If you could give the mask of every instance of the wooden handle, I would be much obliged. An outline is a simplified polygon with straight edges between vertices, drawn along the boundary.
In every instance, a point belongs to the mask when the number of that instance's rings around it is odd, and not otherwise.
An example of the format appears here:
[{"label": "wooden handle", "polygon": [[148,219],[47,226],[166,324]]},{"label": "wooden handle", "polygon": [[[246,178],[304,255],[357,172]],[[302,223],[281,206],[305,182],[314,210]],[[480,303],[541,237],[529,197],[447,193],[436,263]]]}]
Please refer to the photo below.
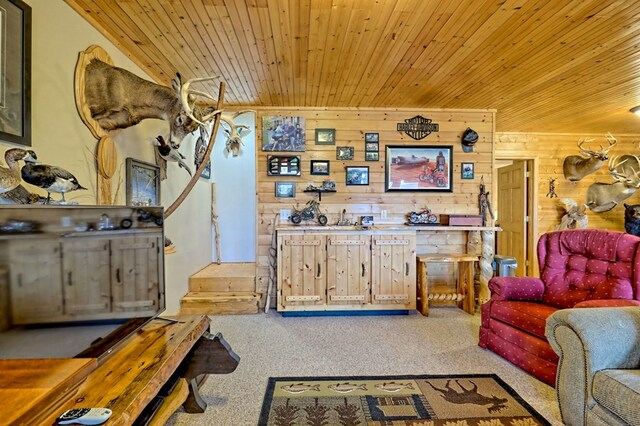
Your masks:
[{"label": "wooden handle", "polygon": [[321,265],[318,261],[317,268],[317,274],[316,278],[320,278],[321,270]]},{"label": "wooden handle", "polygon": [[362,272],[361,276],[364,277],[365,275],[365,267],[364,263],[361,263],[362,271]]},{"label": "wooden handle", "polygon": [[119,283],[121,283],[120,274],[120,268],[117,268],[116,271],[116,281]]},{"label": "wooden handle", "polygon": [[409,274],[409,262],[406,262],[405,265],[405,275],[408,276]]},{"label": "wooden handle", "polygon": [[72,286],[73,285],[72,280],[72,271],[69,271],[68,274],[68,286]]}]

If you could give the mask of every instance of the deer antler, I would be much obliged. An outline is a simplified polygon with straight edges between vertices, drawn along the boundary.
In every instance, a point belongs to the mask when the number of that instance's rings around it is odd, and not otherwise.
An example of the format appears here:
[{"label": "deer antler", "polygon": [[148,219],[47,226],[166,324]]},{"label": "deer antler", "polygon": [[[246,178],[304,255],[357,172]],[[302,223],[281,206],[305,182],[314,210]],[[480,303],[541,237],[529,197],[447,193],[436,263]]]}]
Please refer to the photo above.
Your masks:
[{"label": "deer antler", "polygon": [[189,80],[182,85],[180,89],[180,94],[183,108],[188,117],[199,124],[203,125],[221,111],[216,110],[200,119],[196,118],[193,113],[193,109],[189,102],[189,95],[198,95],[214,101],[216,100],[211,94],[190,88],[191,83],[214,80],[220,78],[220,76],[216,76],[214,77],[195,78]]},{"label": "deer antler", "polygon": [[[640,159],[636,156],[627,155],[625,159],[621,161],[619,156],[611,157],[608,167],[611,175],[616,181],[624,183],[625,186],[629,188],[640,188],[640,170],[636,171],[633,166],[629,166],[627,170],[619,170],[620,166],[628,161],[632,158],[636,158],[637,164],[640,164]],[[627,171],[632,171],[631,176]]]}]

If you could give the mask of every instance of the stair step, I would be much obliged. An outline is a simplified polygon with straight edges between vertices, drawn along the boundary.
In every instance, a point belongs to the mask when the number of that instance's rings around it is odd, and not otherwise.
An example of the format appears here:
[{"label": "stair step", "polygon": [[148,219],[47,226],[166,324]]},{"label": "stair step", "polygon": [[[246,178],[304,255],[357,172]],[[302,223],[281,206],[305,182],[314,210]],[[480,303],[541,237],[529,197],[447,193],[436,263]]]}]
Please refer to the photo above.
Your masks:
[{"label": "stair step", "polygon": [[258,313],[259,303],[261,297],[260,293],[252,292],[189,292],[181,299],[181,314],[185,315],[202,314],[212,315],[227,314],[249,314]]},{"label": "stair step", "polygon": [[255,290],[255,263],[225,263],[221,264],[211,264],[201,270],[189,278],[189,290],[192,292],[223,292],[227,291],[236,292],[251,292]]}]

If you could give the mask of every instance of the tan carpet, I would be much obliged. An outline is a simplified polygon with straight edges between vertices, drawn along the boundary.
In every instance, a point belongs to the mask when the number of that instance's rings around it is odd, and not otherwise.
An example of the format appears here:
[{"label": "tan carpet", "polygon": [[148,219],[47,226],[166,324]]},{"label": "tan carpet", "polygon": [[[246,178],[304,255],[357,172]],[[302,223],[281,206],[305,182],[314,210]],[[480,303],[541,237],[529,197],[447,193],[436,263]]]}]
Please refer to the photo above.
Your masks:
[{"label": "tan carpet", "polygon": [[527,402],[553,425],[561,425],[554,389],[513,366],[493,353],[477,347],[480,314],[473,317],[455,308],[432,308],[427,319],[418,314],[405,316],[325,317],[297,318],[283,318],[276,313],[236,316],[212,316],[212,332],[222,332],[241,360],[236,372],[226,375],[211,376],[200,392],[209,406],[205,413],[195,415],[178,412],[169,420],[168,425],[207,425],[226,426],[257,425],[269,376],[341,376],[443,374],[497,374]]}]

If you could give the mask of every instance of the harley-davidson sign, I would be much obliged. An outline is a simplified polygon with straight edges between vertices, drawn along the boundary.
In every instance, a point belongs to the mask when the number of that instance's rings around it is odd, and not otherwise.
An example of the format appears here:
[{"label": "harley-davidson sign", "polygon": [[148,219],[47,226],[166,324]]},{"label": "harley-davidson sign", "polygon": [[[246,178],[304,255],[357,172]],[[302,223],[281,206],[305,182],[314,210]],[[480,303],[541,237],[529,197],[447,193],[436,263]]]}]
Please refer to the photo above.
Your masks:
[{"label": "harley-davidson sign", "polygon": [[439,125],[436,123],[432,123],[432,120],[421,116],[416,116],[406,120],[402,123],[397,123],[397,131],[404,132],[412,138],[416,140],[421,140],[433,132],[439,132]]}]

